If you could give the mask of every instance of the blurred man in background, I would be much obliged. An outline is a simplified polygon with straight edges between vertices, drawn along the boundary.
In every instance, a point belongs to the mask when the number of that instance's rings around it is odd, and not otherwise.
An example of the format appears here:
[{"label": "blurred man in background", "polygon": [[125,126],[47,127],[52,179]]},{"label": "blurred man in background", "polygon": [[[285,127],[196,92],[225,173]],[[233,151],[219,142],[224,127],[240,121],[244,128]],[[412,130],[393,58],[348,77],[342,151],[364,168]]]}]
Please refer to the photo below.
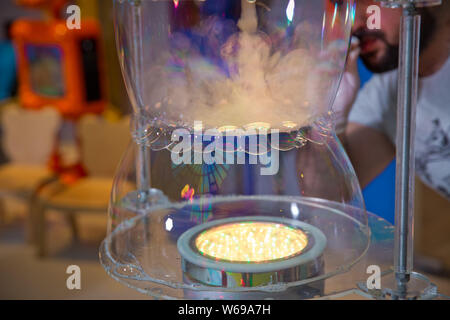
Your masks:
[{"label": "blurred man in background", "polygon": [[[381,8],[381,30],[369,30],[367,26],[368,15],[367,8],[371,5],[379,5],[379,2],[368,0],[358,0],[353,32],[358,41],[353,42],[348,65],[334,108],[338,118],[337,131],[351,159],[362,186],[365,186],[382,172],[395,156],[397,101],[397,75],[399,44],[399,32],[402,9]],[[416,172],[423,182],[450,200],[450,18],[450,0],[443,0],[442,6],[418,9],[422,18],[418,96],[416,128]],[[357,69],[357,60],[360,56],[367,68],[376,74],[359,93],[359,79]]]}]

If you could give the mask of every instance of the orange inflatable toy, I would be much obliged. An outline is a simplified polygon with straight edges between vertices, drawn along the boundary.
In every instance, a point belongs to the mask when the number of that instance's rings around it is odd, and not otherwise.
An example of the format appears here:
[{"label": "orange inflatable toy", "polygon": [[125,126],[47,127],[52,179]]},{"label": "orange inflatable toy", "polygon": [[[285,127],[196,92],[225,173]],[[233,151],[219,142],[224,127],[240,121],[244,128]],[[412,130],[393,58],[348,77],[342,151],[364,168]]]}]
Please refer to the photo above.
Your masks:
[{"label": "orange inflatable toy", "polygon": [[69,29],[66,24],[66,20],[63,13],[66,0],[18,0],[18,5],[45,10],[51,17],[45,21],[33,20],[18,20],[14,23],[12,32],[17,51],[19,78],[19,99],[24,108],[37,109],[47,106],[55,106],[65,118],[76,119],[87,113],[102,113],[105,108],[105,90],[103,78],[103,68],[100,41],[100,29],[96,20],[81,20],[81,29]]}]

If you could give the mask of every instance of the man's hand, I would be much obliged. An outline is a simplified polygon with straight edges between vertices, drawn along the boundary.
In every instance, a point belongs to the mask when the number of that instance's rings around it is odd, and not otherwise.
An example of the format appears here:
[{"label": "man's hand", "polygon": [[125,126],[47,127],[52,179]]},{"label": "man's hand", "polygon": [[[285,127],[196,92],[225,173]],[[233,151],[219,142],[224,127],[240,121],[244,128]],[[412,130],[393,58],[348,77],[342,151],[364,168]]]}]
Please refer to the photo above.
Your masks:
[{"label": "man's hand", "polygon": [[360,53],[359,42],[353,39],[349,55],[347,66],[333,107],[334,119],[336,127],[336,131],[348,154],[355,170],[362,187],[364,187],[385,169],[395,156],[395,148],[387,137],[382,133],[374,129],[355,123],[348,123],[348,117],[357,96],[360,86],[360,80],[357,65],[357,60]]},{"label": "man's hand", "polygon": [[338,135],[344,131],[347,125],[348,116],[355,101],[360,87],[360,80],[358,70],[357,61],[360,53],[359,40],[356,38],[352,38],[352,41],[346,69],[342,79],[338,93],[332,109],[334,114],[334,119],[336,131]]}]

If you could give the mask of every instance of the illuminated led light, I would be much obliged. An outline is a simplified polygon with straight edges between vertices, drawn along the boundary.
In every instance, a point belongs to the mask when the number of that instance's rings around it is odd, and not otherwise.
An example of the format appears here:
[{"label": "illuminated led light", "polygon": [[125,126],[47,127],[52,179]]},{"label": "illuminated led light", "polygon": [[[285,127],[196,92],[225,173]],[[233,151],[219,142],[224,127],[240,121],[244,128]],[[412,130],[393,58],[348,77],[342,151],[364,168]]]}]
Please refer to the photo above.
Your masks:
[{"label": "illuminated led light", "polygon": [[247,130],[258,130],[256,131],[264,130],[268,130],[272,127],[271,126],[269,123],[261,122],[256,122],[246,125],[245,128]]},{"label": "illuminated led light", "polygon": [[289,121],[285,121],[284,123],[283,121],[283,126],[290,129],[296,128],[298,126],[295,122]]},{"label": "illuminated led light", "polygon": [[186,231],[178,238],[177,247],[182,259],[182,267],[185,274],[190,280],[213,286],[233,287],[254,287],[279,282],[286,282],[297,281],[322,274],[324,269],[323,255],[326,245],[326,237],[319,229],[307,223],[292,219],[279,217],[249,216],[214,220],[194,227]]},{"label": "illuminated led light", "polygon": [[174,0],[174,4],[175,8],[178,8],[179,4],[179,1],[181,0]]},{"label": "illuminated led light", "polygon": [[349,9],[350,11],[349,7],[349,3],[347,3],[346,8],[345,24],[346,26],[348,21],[349,15]]},{"label": "illuminated led light", "polygon": [[166,231],[170,231],[169,232],[173,229],[173,221],[170,217],[168,220],[167,218],[165,225]]},{"label": "illuminated led light", "polygon": [[326,25],[326,21],[327,15],[326,17],[326,12],[324,12],[323,17],[322,25],[321,36],[321,50],[325,49],[324,48],[325,32]]},{"label": "illuminated led light", "polygon": [[194,125],[194,130],[197,131],[201,131],[203,130],[203,126],[202,122],[195,122]]},{"label": "illuminated led light", "polygon": [[196,226],[186,231],[178,238],[177,247],[182,259],[182,267],[185,274],[190,280],[213,286],[233,287],[253,287],[281,282],[299,281],[323,273],[324,264],[323,255],[326,245],[326,237],[319,229],[307,223],[287,218],[276,217],[252,216],[250,217],[240,217],[215,220]]},{"label": "illuminated led light", "polygon": [[292,203],[291,206],[291,212],[293,217],[296,218],[299,216],[300,211],[296,203]]},{"label": "illuminated led light", "polygon": [[286,10],[286,13],[289,24],[290,23],[293,21],[295,9],[295,0],[290,0]]},{"label": "illuminated led light", "polygon": [[332,24],[332,28],[334,28],[337,16],[338,5],[339,4],[335,3],[334,14],[333,13]]},{"label": "illuminated led light", "polygon": [[202,254],[218,260],[233,262],[251,262],[253,263],[273,261],[288,258],[300,254],[306,247],[308,243],[307,235],[301,230],[286,225],[266,222],[253,222],[250,221],[233,224],[229,224],[216,227],[208,230],[200,234],[195,241],[195,246]]},{"label": "illuminated led light", "polygon": [[231,125],[229,126],[224,126],[219,128],[218,131],[222,133],[228,132],[232,132],[238,129],[239,128],[235,126],[231,126]]},{"label": "illuminated led light", "polygon": [[356,12],[356,1],[353,5],[351,13],[352,26],[353,26],[355,22]]},{"label": "illuminated led light", "polygon": [[289,282],[302,280],[322,274],[324,270],[323,254],[327,241],[325,235],[317,228],[304,222],[288,218],[255,216],[248,217],[229,218],[210,221],[196,226],[186,231],[178,238],[177,247],[182,259],[182,266],[185,276],[192,281],[214,286],[219,286],[231,288],[240,287],[255,287],[280,282]]}]

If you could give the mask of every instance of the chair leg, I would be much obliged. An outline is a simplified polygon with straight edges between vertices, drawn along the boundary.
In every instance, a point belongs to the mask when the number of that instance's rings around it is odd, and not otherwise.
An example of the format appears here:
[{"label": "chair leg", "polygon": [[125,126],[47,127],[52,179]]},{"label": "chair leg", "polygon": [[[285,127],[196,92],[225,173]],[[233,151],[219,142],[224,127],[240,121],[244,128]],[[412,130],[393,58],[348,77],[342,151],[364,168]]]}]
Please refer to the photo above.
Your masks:
[{"label": "chair leg", "polygon": [[[28,224],[27,242],[30,243],[39,245],[39,223],[40,215],[45,215],[45,213],[41,213],[41,210],[46,211],[42,207],[40,201],[40,195],[43,190],[49,185],[53,183],[59,179],[55,176],[50,176],[52,177],[47,178],[40,182],[31,195],[28,201]],[[45,232],[45,224],[43,227]],[[45,216],[44,218],[43,218],[45,223]]]},{"label": "chair leg", "polygon": [[45,215],[46,211],[44,206],[41,204],[37,204],[35,209],[36,223],[37,229],[36,227],[37,243],[38,248],[37,254],[39,258],[42,258],[46,256],[46,222]]},{"label": "chair leg", "polygon": [[31,198],[28,203],[28,213],[26,231],[26,239],[28,244],[37,244],[38,240],[38,230],[37,208],[38,204],[36,200],[33,198]]},{"label": "chair leg", "polygon": [[69,222],[72,229],[74,239],[78,240],[79,238],[79,231],[76,219],[76,213],[74,212],[69,212],[68,215]]},{"label": "chair leg", "polygon": [[0,198],[0,226],[3,226],[6,222],[6,217],[5,219],[6,213],[5,205],[4,203],[4,199],[2,198]]}]

